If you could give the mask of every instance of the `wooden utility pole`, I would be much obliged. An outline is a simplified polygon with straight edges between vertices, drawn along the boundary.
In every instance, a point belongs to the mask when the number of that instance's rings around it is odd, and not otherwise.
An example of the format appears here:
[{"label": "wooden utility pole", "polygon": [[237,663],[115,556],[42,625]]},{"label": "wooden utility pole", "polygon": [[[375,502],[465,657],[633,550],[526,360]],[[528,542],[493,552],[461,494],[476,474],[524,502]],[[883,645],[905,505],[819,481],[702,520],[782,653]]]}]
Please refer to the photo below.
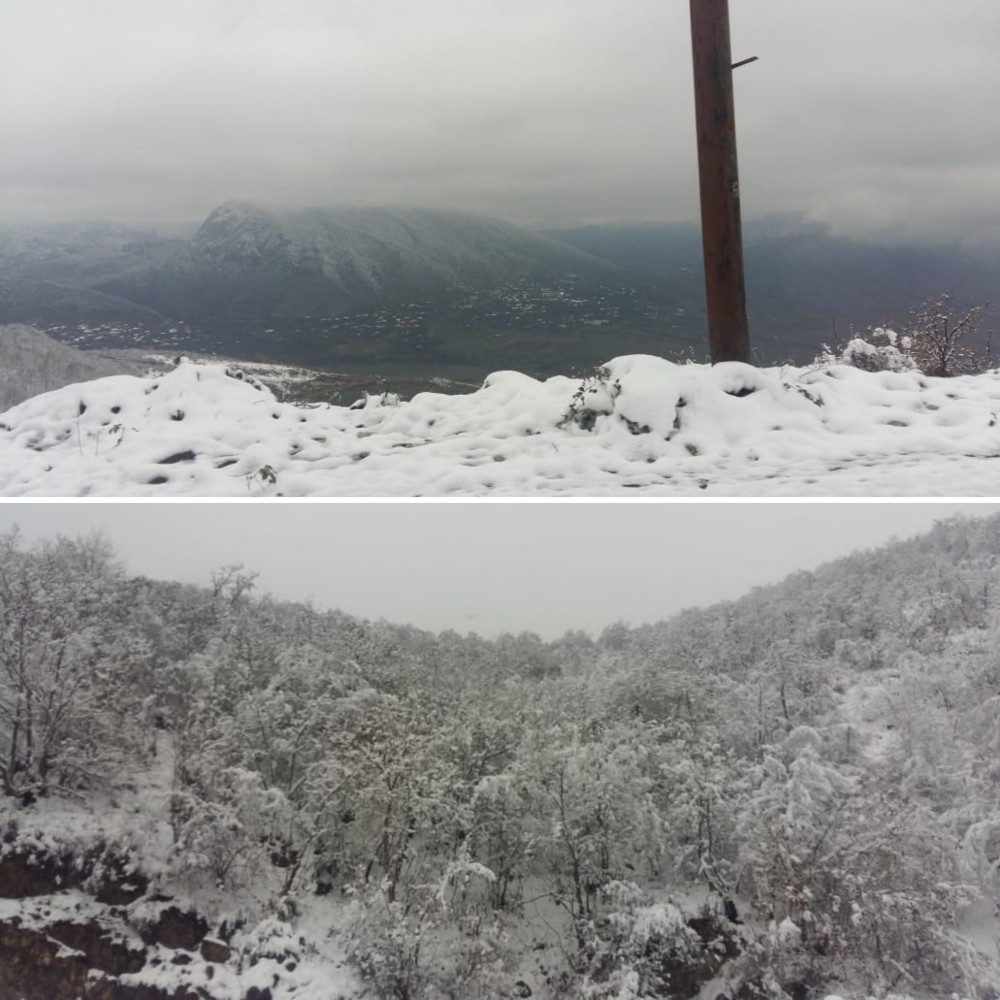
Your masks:
[{"label": "wooden utility pole", "polygon": [[748,362],[750,352],[744,276],[731,57],[728,0],[690,0],[690,7],[704,263],[711,363],[733,360]]}]

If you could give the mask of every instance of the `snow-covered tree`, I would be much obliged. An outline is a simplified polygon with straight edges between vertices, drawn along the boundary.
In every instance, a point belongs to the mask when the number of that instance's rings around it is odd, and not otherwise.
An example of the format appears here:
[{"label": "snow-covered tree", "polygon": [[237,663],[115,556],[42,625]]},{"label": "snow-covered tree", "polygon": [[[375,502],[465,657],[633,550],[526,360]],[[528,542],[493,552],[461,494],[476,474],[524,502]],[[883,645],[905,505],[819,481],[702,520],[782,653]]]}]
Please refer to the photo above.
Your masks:
[{"label": "snow-covered tree", "polygon": [[990,364],[991,359],[976,351],[968,340],[976,331],[982,318],[983,306],[958,306],[947,292],[917,305],[910,313],[907,331],[912,342],[911,353],[918,366],[926,375],[951,376],[979,371]]},{"label": "snow-covered tree", "polygon": [[109,773],[137,743],[137,727],[141,721],[135,659],[142,657],[141,644],[126,630],[115,627],[121,622],[123,577],[107,542],[100,536],[75,540],[60,537],[26,549],[17,530],[0,536],[0,780],[4,794],[27,801],[54,788],[86,787]]}]

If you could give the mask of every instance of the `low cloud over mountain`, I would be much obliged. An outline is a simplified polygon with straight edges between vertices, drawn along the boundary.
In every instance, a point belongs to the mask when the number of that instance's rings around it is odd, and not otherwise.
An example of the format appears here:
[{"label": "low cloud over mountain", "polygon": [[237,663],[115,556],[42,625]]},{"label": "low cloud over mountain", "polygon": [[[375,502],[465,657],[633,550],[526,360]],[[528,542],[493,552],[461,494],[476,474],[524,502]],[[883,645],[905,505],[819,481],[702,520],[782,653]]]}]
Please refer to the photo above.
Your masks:
[{"label": "low cloud over mountain", "polygon": [[300,316],[315,312],[338,313],[368,305],[432,297],[464,288],[492,287],[518,278],[611,277],[618,272],[614,266],[561,243],[500,220],[460,213],[416,209],[356,208],[274,211],[245,202],[228,201],[212,212],[188,244],[163,263],[155,263],[106,283],[103,289],[172,316]]}]

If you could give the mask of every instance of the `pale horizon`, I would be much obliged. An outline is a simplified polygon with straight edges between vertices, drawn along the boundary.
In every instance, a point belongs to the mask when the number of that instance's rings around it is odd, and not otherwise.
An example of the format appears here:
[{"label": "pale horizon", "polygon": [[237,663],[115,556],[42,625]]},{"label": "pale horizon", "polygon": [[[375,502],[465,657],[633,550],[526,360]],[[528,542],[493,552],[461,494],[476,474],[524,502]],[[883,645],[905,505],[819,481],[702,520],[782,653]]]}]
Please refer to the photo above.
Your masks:
[{"label": "pale horizon", "polygon": [[629,503],[627,509],[620,503],[173,503],[0,502],[0,532],[19,526],[28,542],[58,534],[74,536],[103,531],[130,573],[207,586],[214,570],[238,563],[258,575],[257,590],[281,600],[310,601],[320,610],[337,609],[357,617],[409,624],[435,633],[448,629],[491,637],[503,632],[533,631],[550,641],[573,629],[595,635],[618,620],[635,626],[666,619],[686,608],[737,599],[756,586],[776,583],[798,570],[812,570],[833,559],[927,531],[937,521],[960,513],[984,517],[1000,510],[1000,503]]}]

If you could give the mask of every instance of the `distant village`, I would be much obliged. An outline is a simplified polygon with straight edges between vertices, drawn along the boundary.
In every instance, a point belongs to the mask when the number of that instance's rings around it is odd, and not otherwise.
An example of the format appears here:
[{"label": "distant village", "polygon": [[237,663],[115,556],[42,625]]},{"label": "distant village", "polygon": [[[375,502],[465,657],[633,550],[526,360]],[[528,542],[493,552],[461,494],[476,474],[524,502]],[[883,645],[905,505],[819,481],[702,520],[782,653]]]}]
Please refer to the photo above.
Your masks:
[{"label": "distant village", "polygon": [[368,354],[373,347],[383,347],[406,359],[434,354],[441,336],[466,331],[474,336],[500,339],[514,332],[545,334],[591,328],[628,326],[684,331],[688,319],[685,308],[660,302],[659,297],[632,286],[579,286],[570,279],[550,284],[525,279],[498,288],[463,292],[446,301],[413,301],[382,309],[325,316],[278,317],[239,319],[210,317],[158,327],[132,322],[81,323],[74,325],[37,324],[55,339],[84,350],[101,349],[148,348],[166,351],[258,357],[313,365]]}]

